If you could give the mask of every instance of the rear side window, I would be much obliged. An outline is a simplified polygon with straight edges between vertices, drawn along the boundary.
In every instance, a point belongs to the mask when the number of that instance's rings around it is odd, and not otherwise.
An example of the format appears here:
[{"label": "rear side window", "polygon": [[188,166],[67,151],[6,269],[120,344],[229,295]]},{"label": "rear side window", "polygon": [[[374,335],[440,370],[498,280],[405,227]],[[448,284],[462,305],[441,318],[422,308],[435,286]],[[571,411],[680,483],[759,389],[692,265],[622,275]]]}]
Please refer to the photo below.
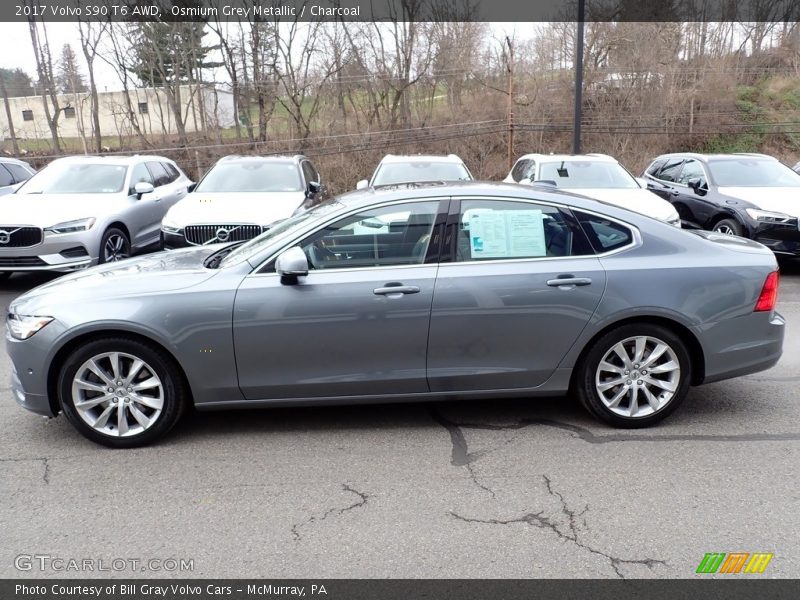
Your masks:
[{"label": "rear side window", "polygon": [[570,215],[555,207],[536,203],[485,199],[461,201],[461,211],[457,228],[455,260],[461,262],[589,255],[594,253],[579,228],[572,222]]},{"label": "rear side window", "polygon": [[706,178],[702,165],[696,160],[691,159],[686,161],[680,174],[676,180],[677,183],[688,185],[689,180],[698,178],[705,182]]},{"label": "rear side window", "polygon": [[656,159],[650,166],[646,171],[647,175],[655,176],[657,172],[661,169],[666,161],[665,159]]},{"label": "rear side window", "polygon": [[3,167],[4,165],[12,174],[14,178],[16,183],[27,181],[32,175],[28,170],[21,166],[13,163],[4,163]]},{"label": "rear side window", "polygon": [[154,186],[157,187],[168,184],[170,182],[169,177],[167,173],[159,162],[147,162],[147,167],[151,173],[153,177],[154,182]]},{"label": "rear side window", "polygon": [[167,162],[160,163],[167,174],[169,183],[173,182],[178,179],[179,173],[175,166]]},{"label": "rear side window", "polygon": [[9,170],[4,167],[7,165],[0,165],[0,187],[5,186],[13,185],[14,180]]},{"label": "rear side window", "polygon": [[306,183],[313,182],[319,183],[319,176],[309,161],[304,161],[302,164],[302,169],[303,173]]},{"label": "rear side window", "polygon": [[535,161],[528,159],[521,159],[515,164],[511,174],[512,178],[515,182],[519,182],[525,178],[533,180],[535,168]]},{"label": "rear side window", "polygon": [[573,211],[575,215],[593,247],[597,253],[604,253],[622,248],[632,243],[634,239],[632,231],[628,227],[600,216],[577,211]]},{"label": "rear side window", "polygon": [[675,182],[680,172],[683,162],[683,158],[675,158],[673,159],[667,159],[662,168],[658,170],[654,176],[658,179],[668,182]]}]

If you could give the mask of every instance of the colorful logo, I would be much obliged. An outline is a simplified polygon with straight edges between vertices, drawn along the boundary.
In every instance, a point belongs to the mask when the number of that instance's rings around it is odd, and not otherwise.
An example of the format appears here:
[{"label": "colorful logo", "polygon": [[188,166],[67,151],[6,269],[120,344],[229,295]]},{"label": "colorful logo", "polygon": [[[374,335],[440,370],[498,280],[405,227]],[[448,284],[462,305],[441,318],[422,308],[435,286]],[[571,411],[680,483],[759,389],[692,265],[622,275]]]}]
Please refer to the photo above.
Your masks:
[{"label": "colorful logo", "polygon": [[774,556],[773,553],[757,553],[736,552],[732,553],[706,553],[696,571],[697,573],[710,574],[719,573],[728,574],[751,573],[763,573]]}]

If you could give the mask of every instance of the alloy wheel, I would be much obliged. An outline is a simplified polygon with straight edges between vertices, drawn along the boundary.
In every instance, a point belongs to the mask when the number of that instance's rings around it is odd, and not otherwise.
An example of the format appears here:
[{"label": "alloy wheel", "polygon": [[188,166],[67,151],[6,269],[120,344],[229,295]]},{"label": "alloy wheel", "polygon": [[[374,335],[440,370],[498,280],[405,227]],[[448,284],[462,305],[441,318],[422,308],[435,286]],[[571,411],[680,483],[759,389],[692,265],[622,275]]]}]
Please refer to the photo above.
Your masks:
[{"label": "alloy wheel", "polygon": [[93,356],[79,367],[72,381],[72,400],[79,416],[94,430],[111,437],[125,437],[141,434],[157,422],[164,407],[164,386],[153,368],[143,360],[131,354],[118,352],[108,352]]},{"label": "alloy wheel", "polygon": [[113,233],[106,240],[103,251],[104,253],[104,262],[114,262],[129,258],[129,253],[127,249],[127,242],[123,236],[119,234]]},{"label": "alloy wheel", "polygon": [[595,389],[601,400],[607,409],[620,416],[628,418],[640,418],[649,416],[661,410],[673,399],[680,384],[681,371],[680,362],[675,351],[665,342],[652,336],[634,336],[620,341],[610,348],[599,362],[595,375]]}]

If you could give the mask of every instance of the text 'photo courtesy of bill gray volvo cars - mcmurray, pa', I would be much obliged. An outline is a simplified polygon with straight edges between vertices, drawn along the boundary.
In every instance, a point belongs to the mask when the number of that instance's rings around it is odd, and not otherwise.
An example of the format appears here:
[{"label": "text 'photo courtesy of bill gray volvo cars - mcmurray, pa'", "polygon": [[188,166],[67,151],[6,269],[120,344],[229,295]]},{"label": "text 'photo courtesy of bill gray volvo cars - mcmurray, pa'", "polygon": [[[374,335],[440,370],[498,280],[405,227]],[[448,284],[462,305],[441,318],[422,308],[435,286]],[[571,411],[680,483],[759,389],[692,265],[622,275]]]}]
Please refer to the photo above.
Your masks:
[{"label": "text 'photo courtesy of bill gray volvo cars - mcmurray, pa'", "polygon": [[[785,321],[775,309],[778,286],[777,257],[762,244],[741,237],[681,228],[621,207],[546,186],[471,182],[435,182],[377,187],[352,192],[289,216],[250,241],[178,249],[75,272],[31,290],[11,302],[7,319],[7,349],[12,362],[12,394],[22,407],[45,416],[63,415],[87,438],[115,448],[149,444],[167,433],[189,406],[202,410],[285,405],[511,397],[574,394],[592,415],[619,428],[652,426],[678,408],[690,387],[768,369],[781,357]],[[128,193],[131,177],[116,171],[102,190]],[[85,221],[69,227],[93,228]]]}]

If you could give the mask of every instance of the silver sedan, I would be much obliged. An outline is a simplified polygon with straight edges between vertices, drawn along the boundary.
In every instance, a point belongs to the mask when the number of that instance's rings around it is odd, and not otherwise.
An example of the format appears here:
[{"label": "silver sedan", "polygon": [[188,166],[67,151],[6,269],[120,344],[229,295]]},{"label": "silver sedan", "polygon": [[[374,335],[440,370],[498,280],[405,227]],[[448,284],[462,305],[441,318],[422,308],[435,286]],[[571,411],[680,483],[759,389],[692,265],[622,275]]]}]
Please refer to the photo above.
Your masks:
[{"label": "silver sedan", "polygon": [[88,269],[36,288],[12,302],[7,320],[13,394],[22,407],[50,417],[62,413],[85,437],[112,447],[145,445],[166,433],[189,405],[201,410],[306,404],[575,395],[593,415],[618,427],[645,427],[662,420],[679,406],[689,387],[768,369],[781,357],[785,321],[775,310],[779,273],[774,255],[760,244],[741,238],[683,230],[622,208],[544,188],[481,183],[400,186],[350,193],[285,221],[248,243],[180,250]]}]

